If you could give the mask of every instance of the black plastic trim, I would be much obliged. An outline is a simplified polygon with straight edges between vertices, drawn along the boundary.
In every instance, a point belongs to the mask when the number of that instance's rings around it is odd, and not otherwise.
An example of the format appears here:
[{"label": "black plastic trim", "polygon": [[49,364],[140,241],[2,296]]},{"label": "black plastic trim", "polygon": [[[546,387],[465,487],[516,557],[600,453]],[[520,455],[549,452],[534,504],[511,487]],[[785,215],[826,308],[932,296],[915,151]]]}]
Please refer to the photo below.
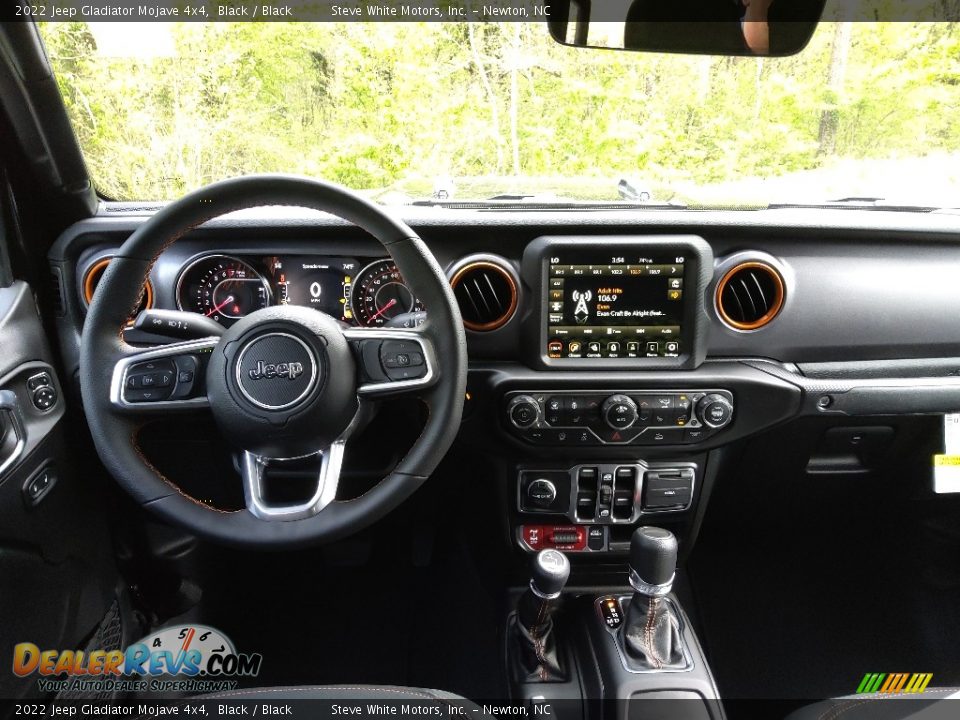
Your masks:
[{"label": "black plastic trim", "polygon": [[859,416],[951,413],[960,408],[960,377],[807,377],[785,364],[753,360],[746,364],[792,384],[803,391],[800,415],[824,415]]}]

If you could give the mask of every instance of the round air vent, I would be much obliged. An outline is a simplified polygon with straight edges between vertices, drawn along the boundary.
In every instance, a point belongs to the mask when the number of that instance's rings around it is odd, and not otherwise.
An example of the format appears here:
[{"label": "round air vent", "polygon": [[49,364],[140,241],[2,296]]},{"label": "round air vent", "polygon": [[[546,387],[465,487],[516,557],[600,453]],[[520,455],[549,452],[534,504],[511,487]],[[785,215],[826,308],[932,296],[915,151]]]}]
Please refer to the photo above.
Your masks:
[{"label": "round air vent", "polygon": [[716,286],[716,305],[720,318],[729,326],[735,329],[745,331],[756,330],[763,327],[773,320],[782,308],[785,294],[784,282],[779,272],[772,266],[763,262],[751,261],[738,264],[726,272]]},{"label": "round air vent", "polygon": [[503,326],[514,316],[518,303],[518,294],[517,283],[512,273],[505,265],[506,261],[496,261],[488,259],[469,259],[464,261],[454,273],[450,281],[466,328],[476,331],[491,331]]},{"label": "round air vent", "polygon": [[[88,307],[91,302],[95,291],[112,258],[103,258],[95,262],[86,269],[83,276],[82,289],[84,301]],[[152,285],[148,279],[139,305],[134,313],[134,316],[143,310],[153,307],[153,290]]]}]

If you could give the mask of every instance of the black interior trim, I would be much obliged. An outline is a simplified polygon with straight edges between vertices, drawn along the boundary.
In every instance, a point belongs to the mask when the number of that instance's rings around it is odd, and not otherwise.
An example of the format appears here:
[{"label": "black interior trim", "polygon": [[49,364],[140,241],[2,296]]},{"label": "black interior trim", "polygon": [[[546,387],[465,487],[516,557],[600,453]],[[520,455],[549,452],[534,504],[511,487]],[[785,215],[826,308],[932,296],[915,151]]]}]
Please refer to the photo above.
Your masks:
[{"label": "black interior trim", "polygon": [[93,188],[84,160],[62,101],[59,90],[36,26],[33,22],[10,22],[0,24],[0,101],[29,164],[43,186],[57,195],[57,210],[76,220],[94,215],[100,202]]}]

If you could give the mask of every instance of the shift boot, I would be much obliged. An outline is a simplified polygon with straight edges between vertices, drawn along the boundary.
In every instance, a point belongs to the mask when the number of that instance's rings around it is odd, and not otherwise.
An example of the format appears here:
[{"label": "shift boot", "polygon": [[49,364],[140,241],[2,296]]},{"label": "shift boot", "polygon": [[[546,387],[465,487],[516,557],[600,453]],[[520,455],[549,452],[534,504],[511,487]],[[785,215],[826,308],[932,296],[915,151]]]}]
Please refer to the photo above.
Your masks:
[{"label": "shift boot", "polygon": [[679,622],[669,604],[660,597],[647,597],[635,592],[629,606],[623,631],[625,648],[632,659],[645,669],[658,670],[685,667],[685,660],[683,654]]}]

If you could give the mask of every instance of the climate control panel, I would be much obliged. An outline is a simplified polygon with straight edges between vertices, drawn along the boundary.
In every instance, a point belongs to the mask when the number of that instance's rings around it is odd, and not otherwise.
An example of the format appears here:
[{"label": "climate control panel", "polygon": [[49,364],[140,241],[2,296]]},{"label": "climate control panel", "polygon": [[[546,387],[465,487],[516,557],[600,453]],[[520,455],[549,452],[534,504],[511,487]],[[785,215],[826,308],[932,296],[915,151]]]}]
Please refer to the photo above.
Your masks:
[{"label": "climate control panel", "polygon": [[554,446],[641,445],[676,445],[702,442],[730,424],[734,415],[734,399],[730,390],[698,390],[602,391],[515,391],[507,393],[505,413],[506,427],[510,433],[532,444]]}]

